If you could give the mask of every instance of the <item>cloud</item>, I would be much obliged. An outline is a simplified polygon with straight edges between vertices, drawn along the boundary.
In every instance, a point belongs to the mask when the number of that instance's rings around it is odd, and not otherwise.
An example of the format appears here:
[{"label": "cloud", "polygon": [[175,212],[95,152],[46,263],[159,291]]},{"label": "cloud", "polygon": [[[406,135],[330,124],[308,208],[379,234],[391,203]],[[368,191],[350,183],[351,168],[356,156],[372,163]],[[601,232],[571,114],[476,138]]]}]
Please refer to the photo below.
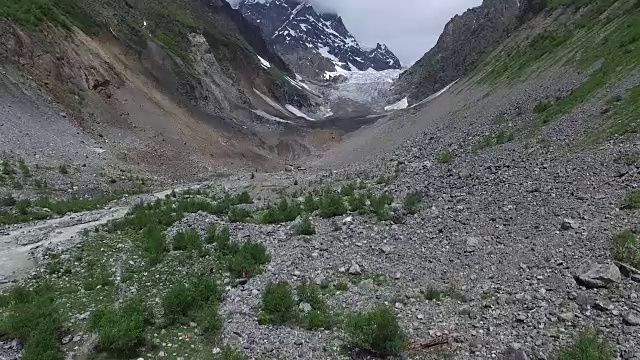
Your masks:
[{"label": "cloud", "polygon": [[317,11],[324,12],[333,12],[342,16],[346,26],[363,45],[373,46],[377,43],[385,43],[392,49],[405,65],[409,65],[421,58],[436,42],[447,22],[455,15],[481,4],[482,0],[309,0]]}]

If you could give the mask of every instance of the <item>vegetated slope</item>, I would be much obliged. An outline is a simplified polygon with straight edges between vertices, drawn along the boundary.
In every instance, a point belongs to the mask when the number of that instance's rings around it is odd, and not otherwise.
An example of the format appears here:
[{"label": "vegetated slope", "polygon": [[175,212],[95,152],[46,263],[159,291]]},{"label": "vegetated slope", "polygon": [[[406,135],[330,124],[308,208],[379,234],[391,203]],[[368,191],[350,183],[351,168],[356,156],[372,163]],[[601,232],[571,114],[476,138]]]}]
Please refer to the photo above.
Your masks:
[{"label": "vegetated slope", "polygon": [[492,51],[511,35],[518,26],[541,9],[540,1],[534,0],[523,1],[511,0],[504,1],[486,0],[480,6],[470,9],[461,15],[457,15],[447,23],[436,45],[405,72],[401,76],[394,89],[396,96],[400,98],[408,97],[411,104],[421,101],[474,70]]},{"label": "vegetated slope", "polygon": [[[19,72],[34,80],[33,89],[40,86],[68,113],[68,117],[125,165],[138,167],[154,173],[194,175],[205,169],[223,165],[259,166],[277,163],[278,135],[264,140],[256,134],[274,132],[274,122],[267,123],[248,110],[259,109],[281,117],[294,117],[291,113],[282,114],[264,99],[269,98],[276,102],[301,107],[309,104],[309,95],[286,79],[290,71],[279,56],[272,52],[261,37],[258,30],[224,1],[158,1],[132,0],[92,1],[23,1],[11,0],[0,5],[2,37],[0,55],[11,82],[24,82]],[[26,122],[13,132],[61,131],[57,128],[33,128]],[[21,149],[18,139],[6,136],[1,140],[14,143],[17,154],[32,156],[27,149]],[[47,143],[41,145],[46,151]]]}]

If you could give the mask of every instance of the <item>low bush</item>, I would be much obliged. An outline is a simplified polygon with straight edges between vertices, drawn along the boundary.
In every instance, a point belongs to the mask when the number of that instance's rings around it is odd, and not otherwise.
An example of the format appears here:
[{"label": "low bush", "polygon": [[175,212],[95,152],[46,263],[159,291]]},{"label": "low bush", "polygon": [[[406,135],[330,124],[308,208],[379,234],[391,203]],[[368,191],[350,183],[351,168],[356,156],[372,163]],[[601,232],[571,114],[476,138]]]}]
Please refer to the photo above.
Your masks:
[{"label": "low bush", "polygon": [[178,284],[169,289],[169,290],[162,299],[162,306],[166,323],[170,325],[188,320],[197,320],[198,315],[202,315],[202,312],[205,307],[217,304],[220,300],[222,293],[213,279],[206,277],[197,277],[187,284]]},{"label": "low bush", "polygon": [[196,321],[205,337],[210,340],[215,340],[220,334],[222,327],[223,323],[218,311],[218,307],[217,303],[211,301],[205,304],[196,314]]},{"label": "low bush", "polygon": [[295,233],[298,235],[308,236],[313,235],[317,232],[316,231],[315,227],[308,216],[306,216],[302,218],[302,219],[295,227]]},{"label": "low bush", "polygon": [[412,215],[417,213],[419,209],[420,204],[422,200],[422,195],[417,192],[413,192],[406,195],[403,205],[404,205],[404,209],[407,213]]},{"label": "low bush", "polygon": [[59,173],[61,174],[65,174],[65,175],[69,173],[69,172],[68,168],[66,164],[61,164],[58,168]]},{"label": "low bush", "polygon": [[268,263],[271,259],[264,245],[255,243],[247,242],[238,247],[236,252],[229,255],[227,259],[227,269],[232,275],[238,278],[245,276],[248,277],[252,277],[262,272],[262,266]]},{"label": "low bush", "polygon": [[31,173],[29,168],[23,159],[20,159],[18,163],[18,167],[20,170],[23,176],[27,178],[31,177]]},{"label": "low bush", "polygon": [[367,198],[365,194],[357,193],[346,199],[349,207],[349,211],[362,213],[366,212],[367,204]]},{"label": "low bush", "polygon": [[266,209],[261,218],[260,221],[263,224],[279,224],[289,222],[295,220],[302,212],[302,208],[297,204],[291,204],[284,196],[276,206],[272,206]]},{"label": "low bush", "polygon": [[178,231],[175,235],[173,239],[173,251],[198,251],[202,249],[202,244],[200,236],[196,229],[187,229],[189,230]]},{"label": "low bush", "polygon": [[249,193],[247,191],[243,191],[245,192],[240,193],[235,196],[235,202],[237,205],[244,204],[252,204],[253,202],[253,200]]},{"label": "low bush", "polygon": [[319,205],[314,196],[313,193],[309,192],[310,193],[307,193],[304,199],[304,203],[303,206],[305,211],[309,213],[313,213],[315,211],[319,209]]},{"label": "low bush", "polygon": [[83,282],[83,289],[86,291],[92,291],[100,287],[101,288],[111,287],[115,284],[113,280],[111,272],[105,268],[101,268],[95,270],[91,272],[87,278]]},{"label": "low bush", "polygon": [[252,216],[250,211],[247,209],[241,207],[235,206],[230,209],[228,216],[230,222],[235,223],[242,223],[244,222]]},{"label": "low bush", "polygon": [[111,306],[105,307],[101,307],[92,314],[89,320],[90,328],[98,334],[98,347],[102,350],[111,353],[121,355],[131,355],[135,354],[139,346],[145,343],[145,329],[151,323],[152,317],[151,312],[140,298],[136,298],[126,301],[118,310]]},{"label": "low bush", "polygon": [[373,194],[370,195],[369,201],[373,212],[376,216],[379,221],[387,221],[391,219],[391,213],[390,206],[393,202],[393,196],[389,193],[385,192],[377,196]]},{"label": "low bush", "polygon": [[349,197],[353,195],[356,189],[356,184],[351,182],[343,185],[340,190],[340,195],[344,197]]},{"label": "low bush", "polygon": [[632,191],[628,191],[625,197],[624,203],[624,207],[627,209],[640,209],[640,190],[630,190]]},{"label": "low bush", "polygon": [[601,339],[591,330],[587,330],[578,337],[573,344],[560,350],[557,360],[610,360],[615,358],[610,346],[605,340]]},{"label": "low bush", "polygon": [[260,322],[264,324],[269,324],[282,325],[290,321],[294,320],[296,316],[295,301],[293,297],[291,286],[286,282],[279,282],[277,283],[269,283],[266,287],[262,299],[262,311],[260,315]]},{"label": "low bush", "polygon": [[630,265],[636,267],[640,267],[640,247],[639,247],[636,234],[630,229],[615,236],[613,240],[611,251],[613,259]]},{"label": "low bush", "polygon": [[440,152],[435,155],[435,158],[437,162],[443,164],[447,164],[452,163],[454,159],[454,155],[452,152],[448,151],[442,151],[444,152]]},{"label": "low bush", "polygon": [[5,195],[7,196],[0,197],[0,207],[11,207],[16,205],[17,204],[17,200],[11,195]]},{"label": "low bush", "polygon": [[169,252],[166,236],[162,230],[158,225],[151,225],[143,230],[141,241],[141,248],[150,265],[154,266],[161,262],[165,255],[165,254]]},{"label": "low bush", "polygon": [[549,101],[542,100],[535,104],[534,109],[533,109],[536,114],[541,114],[545,112],[553,106],[553,103]]},{"label": "low bush", "polygon": [[18,285],[0,298],[0,308],[4,308],[3,315],[0,319],[0,334],[7,335],[11,338],[21,339],[25,345],[22,359],[33,360],[48,359],[63,359],[58,347],[60,337],[59,332],[61,325],[61,319],[50,288],[43,286],[30,290]]},{"label": "low bush", "polygon": [[319,215],[323,218],[330,218],[343,215],[347,213],[347,208],[345,204],[342,196],[338,193],[332,190],[326,190],[322,195],[319,202]]},{"label": "low bush", "polygon": [[346,332],[351,346],[365,350],[374,352],[383,357],[390,356],[397,356],[405,350],[407,345],[407,338],[400,326],[396,317],[389,308],[383,307],[365,313],[355,314],[347,321]]}]

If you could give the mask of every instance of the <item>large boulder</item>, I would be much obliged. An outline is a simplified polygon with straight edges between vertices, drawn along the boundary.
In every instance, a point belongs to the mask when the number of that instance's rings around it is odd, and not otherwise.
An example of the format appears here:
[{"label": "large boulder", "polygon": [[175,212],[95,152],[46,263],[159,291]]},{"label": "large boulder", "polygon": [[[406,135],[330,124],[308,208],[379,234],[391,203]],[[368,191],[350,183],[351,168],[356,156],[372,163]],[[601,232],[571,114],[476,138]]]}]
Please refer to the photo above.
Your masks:
[{"label": "large boulder", "polygon": [[594,264],[584,269],[575,275],[575,279],[579,284],[589,288],[605,288],[622,281],[622,276],[620,271],[616,265],[612,263],[597,263],[599,264]]}]

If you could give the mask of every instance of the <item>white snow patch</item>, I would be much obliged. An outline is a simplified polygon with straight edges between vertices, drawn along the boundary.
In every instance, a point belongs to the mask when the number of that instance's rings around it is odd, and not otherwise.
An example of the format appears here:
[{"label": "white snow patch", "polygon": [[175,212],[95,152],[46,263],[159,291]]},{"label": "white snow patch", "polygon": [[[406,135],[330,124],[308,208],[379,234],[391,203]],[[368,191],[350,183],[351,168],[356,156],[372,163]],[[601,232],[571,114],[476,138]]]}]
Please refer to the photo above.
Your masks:
[{"label": "white snow patch", "polygon": [[257,56],[263,68],[268,69],[271,67],[271,64],[266,60],[259,56]]},{"label": "white snow patch", "polygon": [[324,79],[330,80],[331,79],[338,76],[343,75],[345,76],[349,74],[349,71],[345,70],[339,66],[336,65],[336,71],[334,72],[325,72],[324,76]]},{"label": "white snow patch", "polygon": [[412,108],[418,105],[431,101],[445,93],[448,90],[460,80],[458,79],[452,83],[443,88],[443,89],[421,101],[411,106]]},{"label": "white snow patch", "polygon": [[398,110],[405,109],[409,106],[408,103],[408,97],[405,97],[405,98],[396,103],[385,107],[385,111]]},{"label": "white snow patch", "polygon": [[285,120],[269,114],[261,110],[252,110],[252,112],[253,112],[257,115],[268,120],[285,123],[292,123],[291,121]]},{"label": "white snow patch", "polygon": [[257,90],[254,87],[254,92],[258,95],[266,102],[275,109],[279,111],[284,115],[286,116],[290,116],[290,113],[281,106],[276,102],[267,96],[261,93]]},{"label": "white snow patch", "polygon": [[301,111],[295,107],[291,105],[288,104],[284,106],[292,113],[297,116],[305,119],[310,121],[314,121],[316,120],[312,118],[305,114]]}]

